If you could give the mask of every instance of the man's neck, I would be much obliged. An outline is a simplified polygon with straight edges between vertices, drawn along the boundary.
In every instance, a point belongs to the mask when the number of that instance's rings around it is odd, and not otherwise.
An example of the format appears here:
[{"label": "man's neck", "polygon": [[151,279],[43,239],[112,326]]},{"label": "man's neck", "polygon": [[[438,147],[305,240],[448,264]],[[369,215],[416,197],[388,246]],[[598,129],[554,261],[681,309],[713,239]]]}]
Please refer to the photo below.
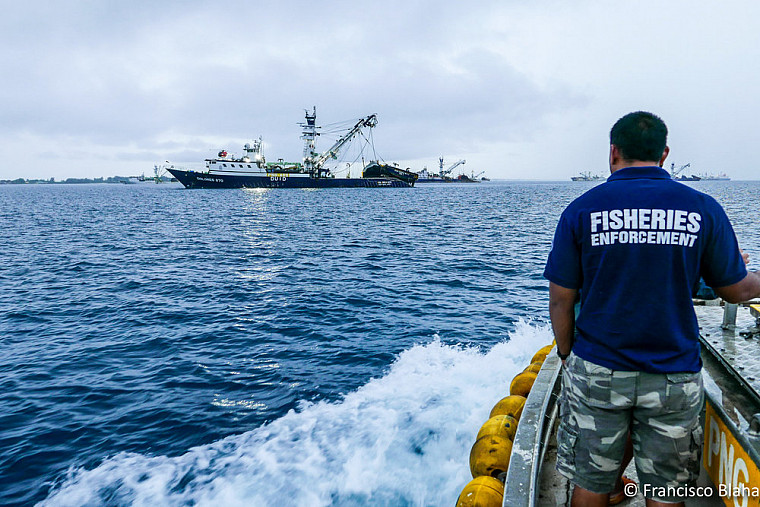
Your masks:
[{"label": "man's neck", "polygon": [[610,172],[613,173],[621,169],[631,167],[661,167],[659,161],[640,161],[636,160],[630,161],[622,161],[617,161],[610,166]]}]

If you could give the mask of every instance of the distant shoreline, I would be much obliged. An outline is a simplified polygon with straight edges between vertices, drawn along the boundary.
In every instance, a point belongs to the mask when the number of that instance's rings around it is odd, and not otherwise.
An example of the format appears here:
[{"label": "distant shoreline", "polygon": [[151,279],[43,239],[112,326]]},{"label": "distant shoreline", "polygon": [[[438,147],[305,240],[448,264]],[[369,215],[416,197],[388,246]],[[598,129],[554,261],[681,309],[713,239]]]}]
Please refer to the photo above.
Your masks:
[{"label": "distant shoreline", "polygon": [[167,182],[177,181],[173,178],[167,177],[141,177],[133,176],[131,177],[116,176],[106,178],[102,177],[96,178],[68,178],[57,182],[55,178],[45,179],[31,179],[19,178],[12,180],[0,180],[0,185],[11,184],[75,184],[112,183],[132,184],[140,182]]},{"label": "distant shoreline", "polygon": [[[133,176],[128,177],[118,176],[113,177],[85,178],[69,178],[58,181],[53,178],[47,179],[31,179],[19,178],[12,180],[4,179],[0,180],[0,185],[47,184],[83,184],[112,183],[132,184],[146,182],[156,182],[156,177],[144,177],[144,178]],[[521,182],[530,183],[584,183],[588,182],[574,182],[569,180],[517,179],[512,179],[492,178],[491,182],[504,182],[517,183]],[[161,177],[158,182],[163,183],[176,182],[176,179],[167,177]],[[749,181],[757,181],[759,180],[729,180],[734,182]],[[724,181],[722,180],[699,180],[703,182],[716,181]],[[601,180],[594,183],[600,183],[604,180]]]}]

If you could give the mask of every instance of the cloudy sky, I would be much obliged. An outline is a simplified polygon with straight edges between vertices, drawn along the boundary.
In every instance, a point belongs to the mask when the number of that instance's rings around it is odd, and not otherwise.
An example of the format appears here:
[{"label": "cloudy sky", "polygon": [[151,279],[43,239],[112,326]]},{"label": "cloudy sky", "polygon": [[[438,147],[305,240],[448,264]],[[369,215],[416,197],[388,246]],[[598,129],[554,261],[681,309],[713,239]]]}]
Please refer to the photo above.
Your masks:
[{"label": "cloudy sky", "polygon": [[691,163],[691,173],[726,172],[735,179],[760,179],[755,157],[760,109],[760,2],[749,0],[698,1],[692,0],[617,2],[597,0],[553,1],[322,1],[24,1],[2,0],[0,115],[0,179],[88,177],[151,173],[153,164],[168,160],[178,165],[201,166],[203,159],[223,148],[238,154],[243,143],[262,134],[268,159],[300,160],[302,149],[299,126],[305,108],[317,107],[318,123],[331,123],[376,113],[375,148],[382,159],[416,169],[436,167],[439,155],[451,162],[466,158],[466,169],[495,178],[565,180],[581,171],[606,172],[609,128],[618,117],[632,110],[649,110],[661,115],[669,127],[670,163]]}]

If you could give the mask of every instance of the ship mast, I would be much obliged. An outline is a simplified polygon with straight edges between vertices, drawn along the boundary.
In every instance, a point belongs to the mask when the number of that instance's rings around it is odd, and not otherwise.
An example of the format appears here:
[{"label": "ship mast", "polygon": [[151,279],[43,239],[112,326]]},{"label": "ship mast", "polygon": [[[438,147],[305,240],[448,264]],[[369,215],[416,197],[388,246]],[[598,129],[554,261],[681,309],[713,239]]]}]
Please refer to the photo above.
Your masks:
[{"label": "ship mast", "polygon": [[310,114],[308,110],[305,110],[306,123],[302,123],[300,124],[303,128],[301,139],[305,141],[304,145],[303,160],[304,167],[309,174],[314,176],[315,165],[314,162],[314,157],[317,155],[315,151],[315,138],[320,134],[317,132],[316,121],[316,106],[314,106],[312,114]]},{"label": "ship mast", "polygon": [[336,159],[340,149],[353,139],[364,127],[372,128],[377,125],[377,116],[373,114],[361,119],[345,134],[341,137],[327,150],[320,154],[316,153],[314,140],[319,134],[316,130],[316,109],[315,106],[311,115],[306,110],[306,123],[300,124],[304,128],[302,138],[305,142],[303,164],[307,172],[314,177],[324,177],[329,174],[329,170],[323,168],[324,164],[330,159]]},{"label": "ship mast", "polygon": [[264,167],[266,164],[266,160],[263,153],[263,145],[262,138],[260,135],[258,139],[253,140],[253,144],[247,143],[244,146],[244,151],[245,153],[242,159],[245,162],[253,161],[258,167]]}]

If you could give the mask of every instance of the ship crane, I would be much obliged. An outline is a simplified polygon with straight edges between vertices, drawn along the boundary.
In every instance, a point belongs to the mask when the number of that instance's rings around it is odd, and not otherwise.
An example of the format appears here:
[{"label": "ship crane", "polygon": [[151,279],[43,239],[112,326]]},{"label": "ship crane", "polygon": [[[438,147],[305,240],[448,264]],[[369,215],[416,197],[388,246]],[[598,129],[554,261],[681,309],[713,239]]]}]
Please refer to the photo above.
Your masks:
[{"label": "ship crane", "polygon": [[677,169],[675,169],[675,163],[671,163],[671,177],[674,179],[684,170],[689,167],[690,167],[690,163],[681,166]]},{"label": "ship crane", "polygon": [[[472,179],[475,179],[479,177],[484,174],[485,171],[482,171],[476,175],[473,174]],[[474,171],[473,172],[474,174]]]},{"label": "ship crane", "polygon": [[441,177],[445,177],[451,173],[454,169],[460,165],[465,164],[466,160],[462,159],[453,164],[445,170],[443,169],[444,165],[444,161],[443,157],[439,157],[439,172]]},{"label": "ship crane", "polygon": [[316,108],[314,108],[312,115],[307,111],[306,116],[307,124],[301,124],[304,128],[302,139],[305,139],[304,156],[304,166],[307,172],[318,177],[324,177],[329,174],[329,170],[323,168],[324,164],[331,159],[337,159],[338,151],[348,143],[364,128],[374,128],[377,124],[377,117],[375,113],[359,120],[348,132],[341,137],[328,149],[321,154],[314,151],[314,140],[317,135],[315,122],[316,120]]}]

